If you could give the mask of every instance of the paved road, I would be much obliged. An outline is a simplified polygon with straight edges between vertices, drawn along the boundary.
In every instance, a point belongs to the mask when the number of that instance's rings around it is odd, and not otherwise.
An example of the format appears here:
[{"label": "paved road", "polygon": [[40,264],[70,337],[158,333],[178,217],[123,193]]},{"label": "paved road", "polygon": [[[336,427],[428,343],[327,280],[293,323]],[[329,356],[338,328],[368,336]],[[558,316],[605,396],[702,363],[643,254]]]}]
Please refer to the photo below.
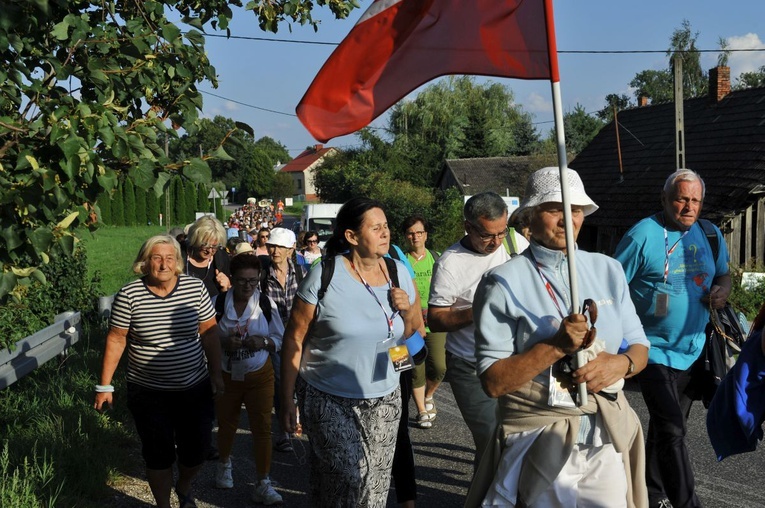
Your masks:
[{"label": "paved road", "polygon": [[[461,418],[448,385],[446,382],[436,394],[438,417],[433,428],[428,430],[410,428],[415,450],[419,491],[418,505],[422,507],[461,507],[471,476],[472,442],[469,433]],[[702,405],[694,406],[689,427],[689,439],[698,485],[698,493],[706,508],[743,507],[765,507],[765,482],[762,478],[765,471],[765,457],[761,451],[730,458],[721,463],[717,463],[707,439],[703,417],[705,413]],[[244,416],[235,445],[234,462],[235,489],[229,490],[213,489],[214,463],[208,461],[198,480],[195,491],[199,508],[224,508],[256,506],[249,496],[254,484],[254,463],[251,458],[251,439]],[[306,442],[297,443],[295,454],[274,452],[272,476],[279,484],[286,506],[304,508],[313,507],[307,495],[307,467],[305,460]],[[119,507],[146,507],[151,499],[148,488],[142,480],[136,479],[133,483],[143,485],[142,493],[120,501]],[[632,385],[628,384],[627,397],[642,419],[646,429],[647,415],[641,396]],[[396,506],[392,491],[387,506]]]}]

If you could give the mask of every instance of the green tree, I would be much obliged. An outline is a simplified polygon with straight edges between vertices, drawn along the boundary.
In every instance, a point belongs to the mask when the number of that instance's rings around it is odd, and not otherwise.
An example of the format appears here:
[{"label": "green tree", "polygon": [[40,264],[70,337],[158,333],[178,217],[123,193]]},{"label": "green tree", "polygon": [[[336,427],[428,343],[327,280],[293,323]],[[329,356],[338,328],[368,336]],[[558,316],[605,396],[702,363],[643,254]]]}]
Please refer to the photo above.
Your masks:
[{"label": "green tree", "polygon": [[108,192],[104,192],[99,195],[97,201],[100,213],[101,222],[105,225],[112,225],[112,211],[111,200],[109,196]]},{"label": "green tree", "polygon": [[147,223],[155,224],[159,224],[159,215],[160,211],[159,200],[155,192],[146,192],[146,209]]},{"label": "green tree", "polygon": [[185,222],[192,222],[195,218],[196,206],[197,198],[196,191],[196,187],[194,183],[188,180],[185,185],[184,194],[185,199],[185,203],[186,217]]},{"label": "green tree", "polygon": [[147,210],[147,191],[139,187],[135,187],[135,200],[136,222],[137,225],[146,225],[148,221]]},{"label": "green tree", "polygon": [[259,150],[255,149],[250,154],[247,166],[243,173],[239,188],[243,191],[245,196],[266,197],[270,196],[273,186],[274,176],[273,165],[271,161],[265,153]]},{"label": "green tree", "polygon": [[122,189],[124,184],[120,183],[115,191],[112,195],[111,206],[112,204],[112,224],[115,226],[125,226],[124,203],[124,196]]},{"label": "green tree", "polygon": [[[242,6],[240,1],[199,0],[194,2],[174,0],[148,0],[126,3],[115,0],[68,0],[50,1],[6,0],[0,10],[0,173],[0,231],[1,299],[12,293],[19,300],[23,290],[14,291],[19,284],[30,284],[30,277],[44,278],[38,268],[52,256],[75,253],[74,229],[87,222],[88,206],[95,203],[98,196],[115,188],[121,175],[128,174],[139,187],[161,192],[174,171],[194,181],[210,181],[210,170],[205,158],[194,156],[175,163],[167,158],[159,140],[175,134],[168,124],[194,126],[203,101],[196,85],[204,80],[217,87],[217,74],[206,56],[204,31],[227,30],[234,13],[231,6]],[[319,26],[311,15],[315,5],[328,7],[337,18],[344,18],[357,4],[352,0],[253,0],[244,7],[255,15],[261,29],[273,31],[284,21]],[[166,11],[180,21],[178,25],[167,20]]]},{"label": "green tree", "polygon": [[612,121],[614,117],[614,108],[617,112],[632,107],[631,99],[627,95],[621,94],[607,94],[605,100],[606,104],[605,107],[596,113],[597,117],[605,123]]},{"label": "green tree", "polygon": [[187,215],[185,205],[185,191],[183,181],[180,176],[175,176],[172,181],[172,188],[173,192],[171,204],[172,208],[172,217],[174,222],[171,224],[187,224]]},{"label": "green tree", "polygon": [[278,197],[290,197],[294,195],[295,191],[292,179],[288,174],[279,172],[274,175],[272,190],[272,195]]},{"label": "green tree", "polygon": [[[597,134],[603,126],[604,122],[598,118],[587,113],[582,105],[577,104],[573,110],[564,114],[564,129],[567,151],[577,154],[583,150]],[[555,134],[553,130],[550,134],[554,139]]]},{"label": "green tree", "polygon": [[267,136],[265,136],[254,142],[255,148],[256,148],[267,156],[272,166],[289,162],[292,158],[290,156],[286,146],[282,143],[278,142]]},{"label": "green tree", "polygon": [[124,209],[124,221],[126,226],[132,226],[136,224],[136,203],[134,186],[131,179],[127,178],[122,186]]},{"label": "green tree", "polygon": [[638,100],[642,97],[646,97],[653,103],[670,102],[674,96],[673,89],[673,76],[670,70],[665,69],[663,70],[644,70],[636,74],[635,78],[629,84],[635,91],[635,96]]},{"label": "green tree", "polygon": [[758,70],[754,71],[746,72],[741,73],[737,78],[733,88],[735,90],[739,90],[753,88],[765,87],[765,66],[761,66]]},{"label": "green tree", "polygon": [[210,201],[207,197],[209,193],[209,190],[206,185],[202,184],[198,184],[196,192],[197,200],[196,207],[196,211],[203,212],[210,212]]}]

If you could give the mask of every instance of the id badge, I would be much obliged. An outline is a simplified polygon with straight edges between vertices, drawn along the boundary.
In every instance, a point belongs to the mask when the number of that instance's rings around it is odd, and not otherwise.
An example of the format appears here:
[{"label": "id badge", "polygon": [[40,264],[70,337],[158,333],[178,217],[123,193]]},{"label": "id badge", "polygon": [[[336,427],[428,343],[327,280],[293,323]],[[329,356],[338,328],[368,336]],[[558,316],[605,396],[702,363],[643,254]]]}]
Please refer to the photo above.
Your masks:
[{"label": "id badge", "polygon": [[390,333],[386,339],[377,343],[375,350],[375,355],[371,382],[376,382],[385,380],[387,378],[390,362],[390,349],[397,346],[396,341]]},{"label": "id badge", "polygon": [[548,405],[552,407],[560,407],[573,408],[577,406],[572,395],[573,391],[573,386],[570,377],[561,372],[556,369],[557,363],[549,367],[549,382]]},{"label": "id badge", "polygon": [[244,381],[246,372],[246,367],[245,362],[237,359],[233,359],[231,366],[231,377],[232,381]]},{"label": "id badge", "polygon": [[389,348],[388,350],[390,359],[396,372],[401,372],[414,368],[414,363],[410,355],[407,347],[403,344]]},{"label": "id badge", "polygon": [[654,294],[654,317],[666,317],[668,314],[669,298],[669,294],[670,286],[664,284],[660,284],[657,288],[657,290]]}]

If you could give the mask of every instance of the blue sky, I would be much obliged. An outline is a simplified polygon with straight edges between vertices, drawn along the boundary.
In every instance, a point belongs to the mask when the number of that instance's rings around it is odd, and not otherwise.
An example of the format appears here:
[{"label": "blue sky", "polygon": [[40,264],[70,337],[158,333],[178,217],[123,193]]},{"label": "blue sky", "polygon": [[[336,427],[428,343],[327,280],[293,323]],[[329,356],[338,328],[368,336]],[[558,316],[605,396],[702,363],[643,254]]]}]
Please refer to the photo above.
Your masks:
[{"label": "blue sky", "polygon": [[[207,52],[219,75],[219,87],[215,89],[208,83],[201,84],[200,89],[205,92],[203,116],[210,117],[220,114],[249,124],[255,130],[255,137],[269,136],[285,145],[293,158],[307,146],[317,143],[295,117],[295,108],[321,66],[372,1],[365,0],[346,20],[334,20],[328,9],[316,8],[314,17],[321,20],[319,31],[304,27],[283,25],[277,34],[261,32],[253,13],[238,11],[231,26],[232,35],[271,39],[275,41],[207,38]],[[718,39],[724,37],[732,49],[765,48],[765,0],[735,0],[728,2],[705,0],[645,0],[638,2],[607,0],[558,0],[554,2],[558,50],[666,50],[672,31],[688,18],[694,31],[699,32],[698,48],[713,50],[719,48]],[[602,109],[606,95],[613,92],[633,95],[628,85],[636,73],[646,69],[662,69],[667,67],[667,59],[663,53],[635,54],[563,54],[559,55],[562,97],[565,112],[580,104],[589,112]],[[516,102],[533,115],[538,131],[546,134],[552,127],[552,102],[549,82],[490,78],[512,89]],[[741,72],[754,70],[765,64],[765,51],[732,53],[729,60],[732,82]],[[331,140],[326,146],[346,147],[358,144],[357,137],[350,135]],[[717,53],[704,53],[701,64],[707,69],[714,67],[717,61]],[[277,39],[331,44],[277,43]],[[371,125],[382,127],[387,123],[384,114]]]}]

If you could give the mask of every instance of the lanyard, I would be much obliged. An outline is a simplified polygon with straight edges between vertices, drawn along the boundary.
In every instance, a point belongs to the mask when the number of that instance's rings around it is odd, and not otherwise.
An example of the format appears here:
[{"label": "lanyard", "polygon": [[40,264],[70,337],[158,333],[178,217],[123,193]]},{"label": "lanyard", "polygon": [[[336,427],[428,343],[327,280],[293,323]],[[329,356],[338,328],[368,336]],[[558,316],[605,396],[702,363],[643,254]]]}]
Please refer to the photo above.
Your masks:
[{"label": "lanyard", "polygon": [[541,265],[535,258],[532,251],[530,252],[532,260],[537,271],[550,297],[557,309],[562,319],[566,317],[561,308],[552,286],[548,280],[544,275],[541,270]]},{"label": "lanyard", "polygon": [[671,248],[669,246],[668,237],[668,233],[665,226],[663,226],[664,235],[665,243],[665,252],[664,277],[664,283],[666,284],[668,280],[669,266],[669,260],[670,256],[675,250],[684,237],[688,232],[688,230],[684,231],[678,240],[673,244]]},{"label": "lanyard", "polygon": [[248,335],[248,328],[250,320],[250,317],[248,317],[243,327],[240,326],[239,322],[237,322],[236,326],[236,330],[239,337],[243,339],[247,337]]},{"label": "lanyard", "polygon": [[[393,337],[393,325],[395,318],[400,314],[398,310],[393,311],[389,318],[383,305],[378,298],[371,287],[356,268],[353,262],[349,260],[351,266],[367,290],[373,297],[383,312],[387,322],[389,337]],[[389,289],[393,289],[392,281],[386,277]]]}]

